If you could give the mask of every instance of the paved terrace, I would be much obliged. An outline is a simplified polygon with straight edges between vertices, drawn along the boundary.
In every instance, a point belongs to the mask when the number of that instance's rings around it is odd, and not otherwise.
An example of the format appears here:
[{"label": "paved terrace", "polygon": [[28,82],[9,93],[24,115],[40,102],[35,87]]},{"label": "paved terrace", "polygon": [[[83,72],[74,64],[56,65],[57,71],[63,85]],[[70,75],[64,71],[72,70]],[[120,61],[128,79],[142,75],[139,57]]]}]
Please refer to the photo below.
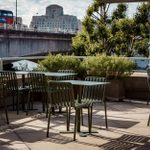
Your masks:
[{"label": "paved terrace", "polygon": [[[46,138],[47,119],[45,118],[45,114],[38,113],[39,109],[34,111],[30,111],[30,115],[26,118],[25,112],[21,112],[17,117],[16,112],[9,111],[9,116],[11,124],[8,127],[5,123],[5,119],[4,115],[0,115],[1,119],[0,120],[0,150],[47,150],[51,149],[58,150],[78,150],[76,149],[85,150],[102,150],[100,149],[109,150],[125,150],[123,149],[150,150],[150,125],[148,128],[147,124],[148,116],[150,112],[150,104],[149,106],[144,103],[134,102],[128,100],[123,102],[108,102],[108,116],[109,130],[105,130],[104,112],[103,106],[97,105],[94,107],[93,120],[93,130],[99,131],[91,135],[87,135],[87,137],[82,137],[77,134],[77,141],[72,141],[73,134],[60,134],[59,131],[66,130],[65,121],[65,113],[60,114],[56,113],[52,118],[50,133],[50,138]],[[85,126],[82,127],[82,130],[87,130],[87,114],[85,109],[84,114],[84,122]],[[73,128],[74,116],[74,111],[72,111],[71,124],[71,129]],[[41,109],[41,105],[38,103],[34,106]]]}]

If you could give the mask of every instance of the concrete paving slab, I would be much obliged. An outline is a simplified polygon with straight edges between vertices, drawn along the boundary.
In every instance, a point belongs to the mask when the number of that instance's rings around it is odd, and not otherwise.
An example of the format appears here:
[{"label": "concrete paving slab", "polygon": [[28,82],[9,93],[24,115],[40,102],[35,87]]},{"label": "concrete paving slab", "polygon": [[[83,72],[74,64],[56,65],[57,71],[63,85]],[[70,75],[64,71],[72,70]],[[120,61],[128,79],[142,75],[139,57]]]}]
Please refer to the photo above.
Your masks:
[{"label": "concrete paving slab", "polygon": [[[38,113],[39,111],[41,112],[41,105],[37,104],[36,103],[36,107],[40,110],[29,112],[29,116],[25,116],[25,112],[20,111],[20,115],[16,115],[16,112],[9,111],[10,125],[6,125],[4,115],[0,121],[0,150],[47,150],[51,149],[58,150],[74,150],[78,149],[83,150],[111,150],[116,149],[121,150],[125,149],[150,150],[150,125],[148,128],[147,124],[148,116],[150,112],[150,105],[146,105],[145,103],[137,103],[130,101],[123,102],[108,102],[108,123],[109,127],[107,130],[105,127],[105,122],[104,109],[103,105],[95,105],[93,113],[93,127],[92,129],[98,132],[82,137],[77,134],[77,140],[73,142],[73,134],[63,134],[59,132],[66,130],[66,118],[65,113],[60,114],[58,113],[52,116],[50,132],[50,137],[46,138],[47,119],[44,113]],[[87,130],[88,121],[87,120],[87,110],[84,110],[84,126],[80,129]],[[72,111],[71,118],[71,124],[70,129],[72,130],[74,127],[74,111]]]}]

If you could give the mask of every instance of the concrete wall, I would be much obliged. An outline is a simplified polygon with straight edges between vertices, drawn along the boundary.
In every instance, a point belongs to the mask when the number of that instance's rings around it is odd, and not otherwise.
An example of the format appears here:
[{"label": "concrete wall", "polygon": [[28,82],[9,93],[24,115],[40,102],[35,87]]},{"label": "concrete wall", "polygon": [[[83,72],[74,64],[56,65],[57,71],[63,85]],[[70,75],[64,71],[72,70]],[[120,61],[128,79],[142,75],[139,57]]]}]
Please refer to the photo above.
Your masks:
[{"label": "concrete wall", "polygon": [[6,30],[0,30],[0,57],[23,56],[38,55],[47,53],[52,52],[61,52],[70,51],[71,49],[71,40],[74,35],[68,34],[48,33],[36,32],[22,31]]},{"label": "concrete wall", "polygon": [[109,100],[114,100],[119,101],[125,99],[129,99],[143,101],[145,102],[150,101],[150,92],[148,86],[147,78],[147,74],[145,73],[139,73],[135,72],[134,74],[129,77],[124,78],[117,80],[112,80],[111,83],[106,86],[106,98]]},{"label": "concrete wall", "polygon": [[126,98],[140,100],[146,101],[149,100],[150,96],[149,98],[150,94],[149,96],[150,93],[147,80],[147,73],[135,73],[130,77],[128,77],[124,79],[125,96]]}]

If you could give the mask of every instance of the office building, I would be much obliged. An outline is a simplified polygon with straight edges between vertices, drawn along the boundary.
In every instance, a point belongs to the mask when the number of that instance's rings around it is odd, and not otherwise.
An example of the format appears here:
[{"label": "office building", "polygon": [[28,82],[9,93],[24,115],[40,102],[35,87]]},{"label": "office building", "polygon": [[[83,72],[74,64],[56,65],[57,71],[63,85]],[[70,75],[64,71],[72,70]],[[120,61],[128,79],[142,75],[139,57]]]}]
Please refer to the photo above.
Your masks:
[{"label": "office building", "polygon": [[68,15],[64,15],[63,9],[64,8],[58,5],[51,5],[46,8],[46,14],[41,16],[33,16],[32,19],[30,26],[30,28],[34,30],[35,31],[47,32],[58,33],[76,33],[78,30],[79,21],[76,16]]}]

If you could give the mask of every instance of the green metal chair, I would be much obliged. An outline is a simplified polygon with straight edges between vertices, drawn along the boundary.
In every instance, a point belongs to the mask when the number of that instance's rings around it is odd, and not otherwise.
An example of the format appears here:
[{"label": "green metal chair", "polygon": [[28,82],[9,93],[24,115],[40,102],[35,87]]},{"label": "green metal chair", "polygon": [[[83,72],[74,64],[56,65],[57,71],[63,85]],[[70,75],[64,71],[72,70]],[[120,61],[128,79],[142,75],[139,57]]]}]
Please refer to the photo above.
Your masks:
[{"label": "green metal chair", "polygon": [[41,73],[32,73],[32,72],[28,74],[28,84],[30,91],[29,89],[29,94],[27,104],[27,108],[26,115],[28,115],[28,112],[30,108],[30,105],[31,103],[33,108],[33,99],[35,95],[40,94],[40,97],[42,101],[43,112],[45,112],[45,105],[47,109],[46,113],[47,111],[46,115],[48,112],[47,96],[47,79],[45,75]]},{"label": "green metal chair", "polygon": [[149,90],[149,93],[147,101],[147,106],[149,104],[150,98],[150,68],[148,68],[147,71],[147,82]]},{"label": "green metal chair", "polygon": [[[149,96],[147,102],[147,106],[149,104],[150,98],[150,68],[148,68],[147,71],[147,81],[149,89]],[[147,121],[147,126],[149,126],[150,122],[150,115],[149,113],[148,123]]]},{"label": "green metal chair", "polygon": [[[58,80],[72,80],[76,77],[74,76],[64,76],[66,77],[60,77],[56,79]],[[58,70],[58,72],[63,73],[75,73],[75,71],[73,70]]]},{"label": "green metal chair", "polygon": [[0,76],[0,100],[1,108],[3,106],[5,110],[6,120],[7,124],[9,124],[8,112],[6,100],[7,94],[7,89],[5,84],[3,83],[4,77],[1,76],[1,73]]},{"label": "green metal chair", "polygon": [[[105,98],[105,85],[97,85],[95,86],[84,86],[83,89],[82,97],[82,101],[90,101],[91,105],[90,108],[91,106],[91,112],[93,109],[93,104],[99,102],[103,103],[104,104],[105,116],[105,124],[107,129],[108,127],[107,114],[107,110]],[[84,79],[87,81],[103,82],[106,82],[106,78],[102,77],[89,76]],[[91,121],[91,127],[92,125],[92,120]],[[82,125],[83,123],[83,118],[82,120]],[[92,118],[92,116],[90,117]]]},{"label": "green metal chair", "polygon": [[[28,92],[28,88],[26,87],[22,87],[18,85],[18,81],[16,73],[12,71],[0,71],[0,76],[2,77],[2,81],[5,86],[6,91],[7,95],[7,97],[10,96],[12,96],[13,100],[12,98],[13,102],[13,111],[15,108],[15,104],[16,104],[17,114],[19,114],[20,99],[18,98],[22,95],[23,97],[24,92]],[[24,102],[22,102],[22,107],[24,107]],[[15,96],[16,98],[16,103],[15,101]],[[24,98],[23,99],[24,101]]]},{"label": "green metal chair", "polygon": [[[66,108],[67,116],[67,131],[69,131],[70,121],[70,116],[71,108],[72,106],[75,110],[75,116],[74,135],[73,139],[76,140],[76,136],[78,121],[79,121],[78,118],[80,114],[80,110],[84,107],[90,104],[83,102],[84,103],[79,103],[76,101],[75,100],[74,96],[74,92],[72,84],[70,83],[56,82],[58,81],[52,82],[53,81],[49,82],[48,90],[49,100],[49,107],[47,131],[47,137],[49,137],[50,120],[51,116],[52,108],[54,108],[56,109],[60,107],[64,107]],[[91,115],[89,110],[89,112],[89,118]],[[89,127],[90,127],[90,120],[89,122]],[[89,132],[90,132],[90,128],[89,128]]]},{"label": "green metal chair", "polygon": [[149,126],[150,124],[150,115],[149,113],[148,123],[147,121],[147,126]]},{"label": "green metal chair", "polygon": [[[59,77],[55,78],[55,80],[74,80],[75,78],[75,76],[71,75],[73,76],[67,76],[61,77],[57,78]],[[58,70],[58,72],[63,73],[75,73],[75,71],[73,70]],[[62,108],[60,106],[59,110],[60,114],[62,110],[61,111]]]}]

